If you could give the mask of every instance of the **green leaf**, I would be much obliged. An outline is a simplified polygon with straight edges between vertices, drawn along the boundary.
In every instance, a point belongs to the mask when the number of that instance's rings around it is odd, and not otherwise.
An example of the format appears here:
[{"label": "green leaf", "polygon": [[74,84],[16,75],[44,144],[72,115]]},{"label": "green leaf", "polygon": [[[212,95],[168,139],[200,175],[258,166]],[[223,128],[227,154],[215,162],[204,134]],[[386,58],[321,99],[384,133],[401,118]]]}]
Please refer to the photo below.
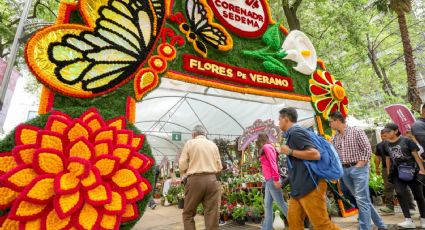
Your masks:
[{"label": "green leaf", "polygon": [[280,24],[278,23],[276,23],[276,24],[270,27],[265,33],[262,38],[263,42],[275,50],[279,50],[280,49],[282,44],[282,40],[279,28]]}]

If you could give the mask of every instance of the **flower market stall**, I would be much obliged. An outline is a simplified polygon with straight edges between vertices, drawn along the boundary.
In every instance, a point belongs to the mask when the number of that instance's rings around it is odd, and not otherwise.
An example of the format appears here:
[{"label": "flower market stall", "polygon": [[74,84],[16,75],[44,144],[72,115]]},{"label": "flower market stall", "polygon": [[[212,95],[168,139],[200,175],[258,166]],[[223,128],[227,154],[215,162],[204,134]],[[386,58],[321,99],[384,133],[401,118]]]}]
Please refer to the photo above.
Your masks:
[{"label": "flower market stall", "polygon": [[[39,116],[19,126],[0,143],[0,225],[6,229],[67,229],[131,229],[142,215],[153,193],[155,157],[148,142],[155,137],[149,133],[143,133],[136,123],[139,116],[165,107],[164,103],[154,103],[155,93],[174,93],[195,94],[194,99],[203,95],[218,98],[252,102],[258,105],[267,102],[277,107],[292,106],[313,112],[318,132],[324,136],[332,134],[326,121],[330,112],[339,111],[346,115],[348,102],[342,83],[333,76],[314,49],[313,43],[302,31],[288,31],[284,25],[273,20],[267,0],[63,0],[60,5],[56,22],[36,32],[26,45],[25,54],[27,64],[33,74],[43,85],[40,101]],[[229,183],[226,210],[232,210],[233,219],[240,220],[249,212],[254,219],[260,215],[262,203],[257,164],[242,168],[244,181]],[[234,113],[244,114],[242,104],[233,104]],[[171,193],[181,198],[181,188],[175,187]],[[210,110],[204,110],[200,117],[215,116]],[[269,118],[259,116],[254,119],[276,119],[275,109]],[[249,126],[255,120],[248,120],[241,128]],[[247,189],[241,185],[248,181]]]}]

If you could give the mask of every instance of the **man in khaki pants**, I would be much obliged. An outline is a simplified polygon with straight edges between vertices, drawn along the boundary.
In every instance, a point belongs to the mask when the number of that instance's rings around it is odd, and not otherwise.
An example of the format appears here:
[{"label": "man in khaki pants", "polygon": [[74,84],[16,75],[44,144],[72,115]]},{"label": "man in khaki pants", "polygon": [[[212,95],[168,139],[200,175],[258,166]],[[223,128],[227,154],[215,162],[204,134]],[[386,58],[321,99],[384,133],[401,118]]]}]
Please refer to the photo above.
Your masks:
[{"label": "man in khaki pants", "polygon": [[184,230],[196,230],[194,219],[198,205],[202,203],[204,210],[205,226],[207,230],[213,230],[218,229],[219,212],[218,205],[220,198],[220,183],[217,179],[217,175],[222,170],[222,166],[218,148],[214,143],[206,138],[206,129],[201,124],[194,127],[192,134],[192,139],[186,142],[179,160],[179,168],[181,173],[184,174],[187,179],[185,187],[185,198],[183,214]]}]

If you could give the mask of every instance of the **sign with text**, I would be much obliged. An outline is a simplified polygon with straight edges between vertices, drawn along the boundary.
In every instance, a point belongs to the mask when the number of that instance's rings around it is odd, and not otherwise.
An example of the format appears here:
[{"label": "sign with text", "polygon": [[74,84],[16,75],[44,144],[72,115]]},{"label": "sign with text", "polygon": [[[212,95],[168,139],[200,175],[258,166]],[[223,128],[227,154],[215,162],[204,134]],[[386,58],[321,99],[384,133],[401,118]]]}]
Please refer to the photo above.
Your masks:
[{"label": "sign with text", "polygon": [[415,122],[415,119],[413,115],[409,109],[404,105],[400,104],[393,104],[395,105],[391,105],[384,108],[391,118],[393,122],[399,126],[399,131],[404,135],[407,131],[411,129],[411,125]]},{"label": "sign with text", "polygon": [[264,34],[267,28],[269,23],[268,4],[265,0],[208,0],[208,3],[214,12],[215,16],[221,24],[234,33],[240,36],[253,38],[254,37],[259,37]]},{"label": "sign with text", "polygon": [[270,119],[268,120],[263,121],[259,119],[254,122],[253,125],[246,128],[241,136],[238,140],[238,150],[240,151],[244,151],[247,147],[247,146],[258,138],[258,134],[262,132],[268,133],[267,134],[271,142],[277,142],[280,136],[281,132],[280,128],[274,124],[273,120]]},{"label": "sign with text", "polygon": [[247,85],[257,87],[270,89],[274,89],[286,91],[293,91],[293,84],[291,78],[272,74],[264,73],[248,69],[232,66],[222,63],[214,61],[209,59],[201,58],[191,55],[183,54],[183,69],[189,72],[195,73],[201,75],[207,76],[225,81],[231,83],[238,83],[243,85]]}]

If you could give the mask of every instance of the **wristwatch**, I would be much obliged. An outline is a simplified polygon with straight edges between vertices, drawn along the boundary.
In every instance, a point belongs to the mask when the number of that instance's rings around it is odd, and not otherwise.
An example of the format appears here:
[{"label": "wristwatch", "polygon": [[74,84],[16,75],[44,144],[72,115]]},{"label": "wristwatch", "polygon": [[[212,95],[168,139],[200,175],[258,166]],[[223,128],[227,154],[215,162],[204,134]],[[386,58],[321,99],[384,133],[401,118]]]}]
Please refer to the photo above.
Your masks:
[{"label": "wristwatch", "polygon": [[291,150],[290,148],[289,151],[287,155],[290,156],[292,156],[293,152],[292,148]]}]

